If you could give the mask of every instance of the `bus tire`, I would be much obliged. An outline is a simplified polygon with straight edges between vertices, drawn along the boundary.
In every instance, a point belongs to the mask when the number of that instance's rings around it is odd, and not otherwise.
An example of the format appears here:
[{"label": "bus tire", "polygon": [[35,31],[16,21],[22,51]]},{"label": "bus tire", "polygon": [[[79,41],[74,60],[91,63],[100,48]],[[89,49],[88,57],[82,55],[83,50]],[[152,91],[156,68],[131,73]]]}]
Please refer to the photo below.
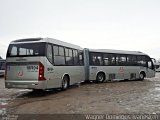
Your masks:
[{"label": "bus tire", "polygon": [[98,83],[103,83],[105,79],[105,74],[101,72],[97,74],[96,81]]},{"label": "bus tire", "polygon": [[65,75],[63,78],[62,83],[61,89],[64,90],[66,90],[69,86],[69,77]]},{"label": "bus tire", "polygon": [[145,74],[144,72],[140,72],[139,77],[140,80],[144,80]]}]

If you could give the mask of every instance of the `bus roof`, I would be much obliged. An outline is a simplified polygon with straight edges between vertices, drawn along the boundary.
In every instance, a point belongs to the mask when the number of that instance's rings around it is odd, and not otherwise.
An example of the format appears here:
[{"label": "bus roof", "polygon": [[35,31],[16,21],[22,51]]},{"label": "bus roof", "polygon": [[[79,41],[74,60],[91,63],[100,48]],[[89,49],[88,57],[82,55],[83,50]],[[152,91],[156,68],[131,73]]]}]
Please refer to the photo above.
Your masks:
[{"label": "bus roof", "polygon": [[122,54],[126,54],[137,55],[147,55],[148,57],[148,55],[139,51],[131,51],[119,50],[105,49],[90,49],[88,50],[92,52],[96,52],[109,53]]},{"label": "bus roof", "polygon": [[[44,42],[51,43],[62,46],[66,46],[66,47],[78,49],[83,50],[83,48],[77,45],[72,44],[65,42],[63,42],[63,41],[51,38],[28,38],[24,39],[20,39],[12,41],[10,44],[14,44],[29,43]],[[110,53],[125,54],[140,55],[145,55],[149,56],[148,55],[139,51],[129,51],[121,50],[105,49],[89,49],[89,51],[93,52],[97,52]],[[87,47],[86,49],[88,49]]]},{"label": "bus roof", "polygon": [[82,48],[80,46],[76,45],[61,41],[62,40],[59,40],[51,38],[28,38],[24,39],[20,39],[12,41],[10,44],[15,44],[28,43],[32,43],[30,42],[34,43],[39,42],[43,42],[52,43],[57,45],[64,46],[71,48],[79,49],[82,50]]}]

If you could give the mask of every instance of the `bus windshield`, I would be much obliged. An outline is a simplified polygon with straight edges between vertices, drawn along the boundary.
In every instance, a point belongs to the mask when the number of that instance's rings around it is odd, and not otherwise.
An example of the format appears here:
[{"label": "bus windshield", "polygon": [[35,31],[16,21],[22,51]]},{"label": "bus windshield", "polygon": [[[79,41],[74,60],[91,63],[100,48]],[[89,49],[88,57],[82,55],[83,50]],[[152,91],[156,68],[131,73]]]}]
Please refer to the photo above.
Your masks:
[{"label": "bus windshield", "polygon": [[45,56],[45,50],[46,46],[45,48],[46,44],[44,43],[24,43],[22,44],[11,44],[8,49],[7,56],[8,57],[21,57],[36,56]]}]

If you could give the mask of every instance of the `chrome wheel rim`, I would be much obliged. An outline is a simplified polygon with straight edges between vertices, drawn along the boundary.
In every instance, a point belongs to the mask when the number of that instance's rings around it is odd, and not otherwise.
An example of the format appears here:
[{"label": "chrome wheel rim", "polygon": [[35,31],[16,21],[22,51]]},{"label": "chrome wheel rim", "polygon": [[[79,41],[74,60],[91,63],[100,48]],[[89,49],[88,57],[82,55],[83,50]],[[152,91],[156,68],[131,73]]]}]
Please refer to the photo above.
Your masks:
[{"label": "chrome wheel rim", "polygon": [[98,81],[101,82],[105,79],[104,78],[102,74],[101,74],[99,75],[98,76]]},{"label": "chrome wheel rim", "polygon": [[66,89],[68,85],[67,80],[65,78],[63,81],[63,88]]},{"label": "chrome wheel rim", "polygon": [[143,74],[140,74],[140,79],[143,79],[144,78]]}]

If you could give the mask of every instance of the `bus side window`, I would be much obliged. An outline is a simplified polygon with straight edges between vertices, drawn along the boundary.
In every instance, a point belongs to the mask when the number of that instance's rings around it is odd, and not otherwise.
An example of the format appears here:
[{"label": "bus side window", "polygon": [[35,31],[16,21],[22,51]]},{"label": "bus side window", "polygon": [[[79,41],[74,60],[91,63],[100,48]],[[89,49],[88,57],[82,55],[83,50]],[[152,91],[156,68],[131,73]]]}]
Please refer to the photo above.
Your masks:
[{"label": "bus side window", "polygon": [[50,62],[53,63],[52,48],[53,47],[49,44],[48,43],[47,50],[47,57]]},{"label": "bus side window", "polygon": [[64,47],[59,47],[59,56],[58,57],[59,65],[65,65],[65,58],[64,53],[65,55],[64,51]]},{"label": "bus side window", "polygon": [[116,65],[120,65],[119,64],[120,55],[117,54],[116,57],[115,61],[116,59]]},{"label": "bus side window", "polygon": [[16,56],[18,51],[17,52],[17,47],[13,46],[15,47],[12,47],[11,51],[11,55],[9,56]]},{"label": "bus side window", "polygon": [[119,60],[119,65],[124,65],[125,66],[127,62],[127,58],[126,55],[120,55]]},{"label": "bus side window", "polygon": [[66,56],[65,55],[66,59],[66,65],[68,65],[72,66],[73,64],[73,53],[72,49],[68,48],[65,48],[65,52]]},{"label": "bus side window", "polygon": [[65,55],[64,51],[64,47],[54,45],[53,47],[54,55],[54,64],[57,65],[65,65],[65,56],[63,55]]},{"label": "bus side window", "polygon": [[137,66],[138,64],[137,57],[134,55],[127,55],[127,65],[132,66]]},{"label": "bus side window", "polygon": [[155,68],[153,63],[151,59],[149,58],[147,58],[148,62],[147,63],[147,67],[150,69],[154,70]]},{"label": "bus side window", "polygon": [[104,65],[109,65],[110,64],[109,61],[110,57],[109,54],[103,54],[103,61]]},{"label": "bus side window", "polygon": [[152,69],[152,65],[151,61],[148,61],[148,68]]},{"label": "bus side window", "polygon": [[79,51],[79,65],[83,65],[83,52],[81,51]]},{"label": "bus side window", "polygon": [[110,65],[116,65],[116,59],[114,58],[116,58],[114,54],[111,54],[110,59]]},{"label": "bus side window", "polygon": [[146,57],[144,56],[137,56],[137,62],[139,66],[147,67],[145,66],[147,66],[146,63]]},{"label": "bus side window", "polygon": [[96,53],[91,53],[90,56],[90,64],[95,66],[99,66],[103,65],[102,56],[102,54]]},{"label": "bus side window", "polygon": [[77,50],[73,50],[73,55],[74,61],[74,65],[78,65],[78,54]]}]

